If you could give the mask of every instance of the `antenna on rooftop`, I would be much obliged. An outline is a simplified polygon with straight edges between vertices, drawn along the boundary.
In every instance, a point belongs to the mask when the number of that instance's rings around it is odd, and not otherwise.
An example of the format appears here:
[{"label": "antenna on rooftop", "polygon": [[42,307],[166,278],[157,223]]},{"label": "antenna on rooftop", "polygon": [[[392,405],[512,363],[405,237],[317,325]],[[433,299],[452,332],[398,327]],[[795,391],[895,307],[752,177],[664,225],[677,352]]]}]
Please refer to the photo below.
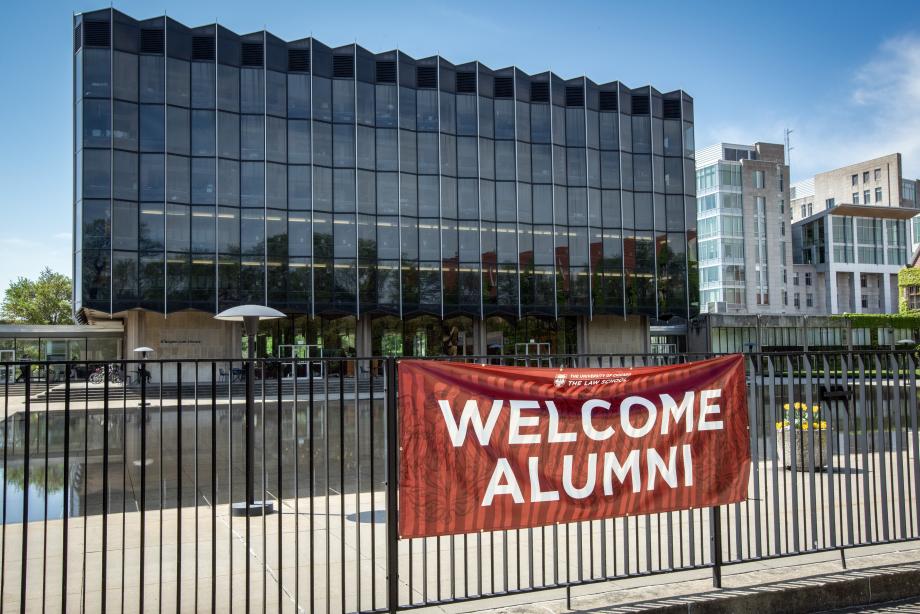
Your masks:
[{"label": "antenna on rooftop", "polygon": [[790,144],[790,136],[795,130],[786,128],[784,131],[784,140],[786,159],[786,165],[791,167],[791,151],[793,148]]}]

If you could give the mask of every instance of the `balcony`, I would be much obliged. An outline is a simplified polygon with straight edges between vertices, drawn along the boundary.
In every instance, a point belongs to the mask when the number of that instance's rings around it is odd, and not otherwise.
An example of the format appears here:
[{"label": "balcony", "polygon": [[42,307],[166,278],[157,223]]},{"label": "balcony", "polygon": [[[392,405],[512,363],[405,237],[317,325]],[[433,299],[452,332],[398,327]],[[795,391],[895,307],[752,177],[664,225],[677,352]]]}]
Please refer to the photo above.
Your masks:
[{"label": "balcony", "polygon": [[827,210],[830,215],[836,215],[869,218],[886,219],[907,220],[912,218],[920,212],[920,209],[908,207],[903,205],[899,207],[885,206],[860,205],[845,203],[839,203]]}]

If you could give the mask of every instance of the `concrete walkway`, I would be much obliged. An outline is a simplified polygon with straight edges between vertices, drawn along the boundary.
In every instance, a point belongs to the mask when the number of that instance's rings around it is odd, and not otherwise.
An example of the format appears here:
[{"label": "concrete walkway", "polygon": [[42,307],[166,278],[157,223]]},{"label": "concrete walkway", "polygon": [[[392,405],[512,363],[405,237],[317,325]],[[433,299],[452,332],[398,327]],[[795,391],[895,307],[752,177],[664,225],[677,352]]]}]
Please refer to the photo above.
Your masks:
[{"label": "concrete walkway", "polygon": [[[493,600],[489,607],[470,611],[515,614],[529,612],[558,613],[570,611],[606,613],[663,612],[795,612],[860,611],[872,604],[880,604],[867,611],[886,612],[884,604],[908,594],[920,597],[920,541],[902,544],[854,548],[846,551],[846,570],[838,553],[809,554],[787,559],[737,564],[723,569],[723,589],[713,590],[710,571],[676,572],[665,577],[626,579],[591,587],[573,588],[571,592],[571,611],[567,607],[564,590],[553,591],[552,597],[542,600],[529,599],[526,604],[520,597]],[[897,609],[897,604],[891,604],[892,611],[919,611]]]},{"label": "concrete walkway", "polygon": [[[254,611],[337,612],[379,609],[386,606],[386,533],[384,492],[342,495],[332,490],[329,496],[282,500],[282,513],[249,520],[250,542],[246,548],[246,519],[231,517],[227,504],[139,512],[114,510],[104,519],[99,515],[68,519],[66,558],[63,519],[5,525],[2,612],[19,612],[23,528],[27,530],[26,610],[31,612],[60,611],[63,597],[70,612],[101,610],[103,594],[103,530],[107,531],[105,595],[108,612],[211,610],[212,593],[216,611],[242,610],[249,580],[249,602]],[[565,582],[703,565],[709,562],[709,511],[691,511],[525,530],[399,541],[399,603],[405,605],[553,585]],[[723,549],[726,561],[740,557],[772,556],[791,547],[792,516],[800,518],[801,548],[828,546],[829,530],[823,521],[833,515],[844,522],[849,507],[857,520],[863,512],[862,501],[828,500],[826,475],[816,475],[815,517],[822,521],[811,527],[809,496],[795,502],[783,497],[778,507],[780,534],[774,539],[771,501],[756,498],[723,512]],[[711,570],[704,568],[637,578],[629,577],[572,588],[573,608],[588,609],[711,593]],[[723,587],[733,590],[842,572],[839,552],[824,553],[725,566]],[[883,495],[872,470],[848,474],[857,493],[866,479],[875,499],[887,502],[891,538],[916,538],[916,492],[889,490]],[[503,607],[515,611],[563,611],[564,589],[557,588],[490,599],[439,605],[436,612],[485,611]],[[920,541],[846,550],[849,569],[920,561]],[[810,491],[811,475],[779,470],[781,482],[795,482],[802,493]],[[771,462],[757,466],[761,484],[774,472]],[[905,502],[905,533],[900,533],[897,509]],[[845,522],[836,527],[836,543],[846,543]],[[753,538],[759,521],[763,542],[759,553]],[[864,524],[856,521],[856,534],[865,540]],[[913,458],[905,454],[902,462],[912,467]],[[62,571],[67,558],[66,590]],[[872,505],[874,519],[881,510]]]}]

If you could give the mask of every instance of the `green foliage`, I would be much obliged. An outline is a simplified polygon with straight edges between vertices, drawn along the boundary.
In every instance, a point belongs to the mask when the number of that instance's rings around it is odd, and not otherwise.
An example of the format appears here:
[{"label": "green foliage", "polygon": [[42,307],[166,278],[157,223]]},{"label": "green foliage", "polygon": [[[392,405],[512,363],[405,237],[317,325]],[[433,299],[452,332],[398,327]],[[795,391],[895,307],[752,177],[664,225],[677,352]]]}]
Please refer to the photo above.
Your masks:
[{"label": "green foliage", "polygon": [[883,328],[906,329],[916,329],[920,328],[920,313],[871,314],[848,314],[833,315],[832,318],[844,319],[850,321],[853,328]]},{"label": "green foliage", "polygon": [[902,287],[910,285],[920,285],[920,268],[914,268],[903,268],[898,275],[898,285]]},{"label": "green foliage", "polygon": [[907,302],[905,298],[903,289],[908,286],[920,286],[920,268],[906,267],[901,270],[898,275],[899,301],[899,312],[904,313],[918,313],[918,310],[909,310],[907,307]]},{"label": "green foliage", "polygon": [[73,324],[71,302],[72,294],[70,278],[62,274],[56,273],[46,267],[35,281],[21,277],[7,287],[0,311],[0,317],[5,323],[20,324]]}]

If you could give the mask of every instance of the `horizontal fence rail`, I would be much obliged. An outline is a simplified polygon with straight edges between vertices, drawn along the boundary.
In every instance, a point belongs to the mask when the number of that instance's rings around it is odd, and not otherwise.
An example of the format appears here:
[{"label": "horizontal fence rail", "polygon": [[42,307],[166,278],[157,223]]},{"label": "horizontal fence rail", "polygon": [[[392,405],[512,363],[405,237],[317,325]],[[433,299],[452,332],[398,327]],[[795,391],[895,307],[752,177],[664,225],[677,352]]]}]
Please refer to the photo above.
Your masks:
[{"label": "horizontal fence rail", "polygon": [[[294,359],[0,363],[3,397],[0,598],[4,611],[65,612],[231,611],[338,612],[391,611],[691,569],[710,569],[718,586],[722,565],[920,538],[920,439],[917,396],[918,356],[906,351],[753,353],[745,355],[752,463],[747,501],[729,506],[443,537],[398,539],[397,359],[393,358]],[[440,356],[434,359],[535,367],[622,368],[679,364],[712,355]],[[783,421],[798,416],[808,429]]]}]

